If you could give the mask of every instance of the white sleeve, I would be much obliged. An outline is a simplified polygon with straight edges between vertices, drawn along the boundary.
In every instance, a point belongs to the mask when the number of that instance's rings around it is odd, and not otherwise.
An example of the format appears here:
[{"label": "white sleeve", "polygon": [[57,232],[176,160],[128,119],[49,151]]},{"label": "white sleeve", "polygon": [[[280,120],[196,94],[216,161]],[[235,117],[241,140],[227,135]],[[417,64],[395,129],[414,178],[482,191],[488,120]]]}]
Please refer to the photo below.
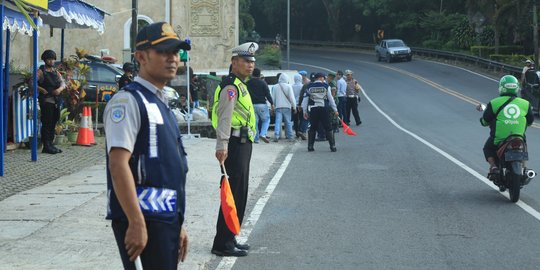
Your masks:
[{"label": "white sleeve", "polygon": [[139,107],[135,98],[131,93],[124,91],[119,91],[107,104],[105,109],[103,118],[107,145],[107,152],[108,154],[113,147],[123,148],[133,153],[134,148],[138,133],[140,129],[141,123]]}]

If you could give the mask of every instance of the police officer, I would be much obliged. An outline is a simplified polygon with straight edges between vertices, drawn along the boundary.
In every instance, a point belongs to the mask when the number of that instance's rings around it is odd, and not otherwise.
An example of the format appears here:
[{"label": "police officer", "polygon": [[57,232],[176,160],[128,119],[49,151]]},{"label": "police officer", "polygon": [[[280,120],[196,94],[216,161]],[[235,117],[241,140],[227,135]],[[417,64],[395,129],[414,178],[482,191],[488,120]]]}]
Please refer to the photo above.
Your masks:
[{"label": "police officer", "polygon": [[42,124],[41,131],[41,139],[43,143],[42,153],[55,154],[63,152],[54,146],[53,142],[55,134],[55,126],[59,119],[59,115],[60,111],[58,105],[61,99],[60,93],[66,88],[66,85],[57,69],[53,66],[56,59],[56,53],[51,50],[46,50],[42,53],[41,58],[45,64],[39,67],[37,74],[38,80],[38,88],[39,94],[38,99],[41,112],[41,120]]},{"label": "police officer", "polygon": [[[258,48],[258,44],[250,41],[232,49],[231,68],[230,74],[224,78],[215,91],[212,115],[212,124],[216,131],[216,151],[215,155],[220,164],[224,164],[228,174],[231,188],[236,205],[238,217],[241,225],[244,215],[248,192],[249,170],[254,135],[256,131],[254,107],[245,82],[252,73],[255,66],[255,59],[254,55]],[[246,256],[250,245],[237,243],[233,233],[226,226],[223,215],[220,208],[216,229],[216,233],[211,252],[219,256]]]},{"label": "police officer", "polygon": [[331,109],[337,117],[339,115],[329,86],[325,81],[325,75],[321,73],[314,74],[315,80],[307,86],[302,104],[305,120],[309,117],[311,126],[308,133],[308,151],[314,151],[314,144],[316,132],[319,125],[323,125],[324,129],[326,133],[326,137],[329,142],[330,148],[332,152],[336,152],[337,150],[335,146],[335,140],[330,123],[329,113]]},{"label": "police officer", "polygon": [[118,82],[119,86],[118,90],[119,89],[123,88],[126,85],[132,82],[133,81],[133,77],[134,67],[133,63],[127,62],[125,63],[124,63],[122,68],[124,72],[124,73],[120,78]]},{"label": "police officer", "polygon": [[134,269],[133,262],[139,255],[144,269],[177,269],[178,262],[184,260],[187,253],[188,238],[183,226],[185,207],[185,188],[186,174],[188,170],[186,156],[176,121],[169,108],[163,90],[167,82],[175,77],[179,62],[179,49],[190,50],[190,45],[180,40],[169,24],[162,22],[151,24],[141,29],[137,35],[135,57],[140,66],[140,72],[133,82],[127,85],[108,102],[104,115],[107,150],[108,219],[112,220],[112,227],[125,269]]}]

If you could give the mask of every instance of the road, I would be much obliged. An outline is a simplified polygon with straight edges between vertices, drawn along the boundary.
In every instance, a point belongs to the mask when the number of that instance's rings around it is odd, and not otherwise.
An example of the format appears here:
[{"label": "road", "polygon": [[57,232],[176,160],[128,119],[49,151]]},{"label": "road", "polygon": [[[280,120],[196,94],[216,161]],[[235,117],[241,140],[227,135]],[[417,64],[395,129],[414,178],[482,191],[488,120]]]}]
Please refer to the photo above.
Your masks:
[{"label": "road", "polygon": [[[292,153],[292,157],[256,223],[249,231],[248,242],[253,246],[249,256],[235,260],[213,260],[213,267],[220,263],[220,269],[537,269],[540,264],[540,214],[540,186],[535,179],[522,190],[521,202],[513,204],[483,178],[487,171],[487,163],[483,160],[482,148],[489,131],[479,125],[480,113],[473,108],[477,101],[487,102],[498,94],[496,81],[461,69],[433,62],[415,59],[411,62],[395,63],[377,63],[374,56],[350,51],[323,51],[309,49],[291,50],[291,68],[318,71],[351,69],[366,92],[359,107],[363,125],[353,128],[359,136],[353,137],[337,134],[337,153],[330,153],[327,142],[315,142],[315,152],[307,152],[306,143],[297,143]],[[540,171],[540,153],[539,128],[533,127],[528,130],[530,160],[529,167]]]}]

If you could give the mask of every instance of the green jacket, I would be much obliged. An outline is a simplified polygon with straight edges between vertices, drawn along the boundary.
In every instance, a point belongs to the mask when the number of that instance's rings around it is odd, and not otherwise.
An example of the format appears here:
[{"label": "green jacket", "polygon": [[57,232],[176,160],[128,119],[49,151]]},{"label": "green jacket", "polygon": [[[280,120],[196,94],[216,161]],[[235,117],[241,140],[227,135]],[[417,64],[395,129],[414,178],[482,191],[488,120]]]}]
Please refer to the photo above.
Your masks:
[{"label": "green jacket", "polygon": [[511,96],[500,96],[490,101],[485,110],[483,116],[480,121],[483,126],[490,126],[490,136],[494,138],[494,144],[497,145],[511,135],[515,135],[524,136],[528,125],[529,126],[534,122],[534,116],[530,105],[528,101],[521,98],[516,97],[509,103],[496,115],[495,114],[503,104],[511,98]]}]

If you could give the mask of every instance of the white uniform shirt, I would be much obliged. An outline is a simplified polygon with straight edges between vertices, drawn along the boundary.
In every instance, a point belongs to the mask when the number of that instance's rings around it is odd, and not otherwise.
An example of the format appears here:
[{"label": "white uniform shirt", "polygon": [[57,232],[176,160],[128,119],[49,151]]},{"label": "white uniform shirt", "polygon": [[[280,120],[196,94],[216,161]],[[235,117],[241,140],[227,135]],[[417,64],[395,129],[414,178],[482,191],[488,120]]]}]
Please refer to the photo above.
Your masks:
[{"label": "white uniform shirt", "polygon": [[[136,99],[132,94],[121,89],[118,93],[116,93],[106,106],[103,119],[106,137],[107,153],[109,153],[112,147],[116,147],[123,148],[133,153],[134,147],[141,124],[140,113]],[[167,101],[160,89],[155,86],[143,78],[136,76],[134,81],[139,83],[156,95],[167,105]]]}]

